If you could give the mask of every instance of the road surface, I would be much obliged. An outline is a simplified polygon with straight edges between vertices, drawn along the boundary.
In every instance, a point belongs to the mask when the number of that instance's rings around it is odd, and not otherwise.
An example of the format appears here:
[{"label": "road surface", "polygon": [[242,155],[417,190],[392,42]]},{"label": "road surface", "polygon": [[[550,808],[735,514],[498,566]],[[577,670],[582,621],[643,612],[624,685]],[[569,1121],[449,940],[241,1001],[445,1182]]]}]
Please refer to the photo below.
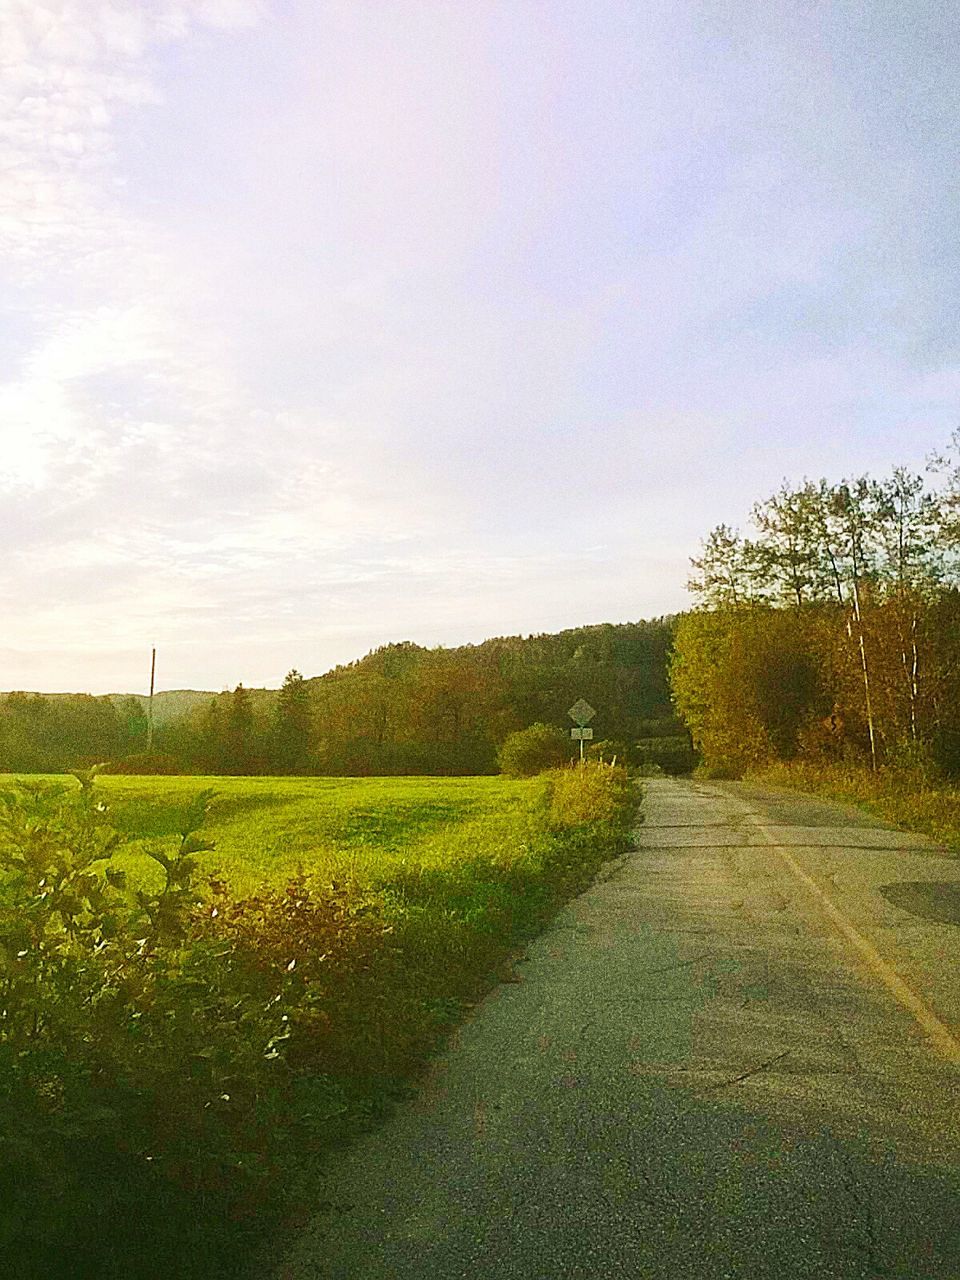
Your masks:
[{"label": "road surface", "polygon": [[650,780],[637,848],[567,909],[517,964],[518,981],[497,988],[461,1030],[417,1101],[401,1108],[387,1127],[330,1160],[315,1220],[297,1234],[277,1280],[559,1280],[565,1278],[696,1280],[960,1279],[960,863],[918,836],[888,829],[852,810],[747,784]]}]

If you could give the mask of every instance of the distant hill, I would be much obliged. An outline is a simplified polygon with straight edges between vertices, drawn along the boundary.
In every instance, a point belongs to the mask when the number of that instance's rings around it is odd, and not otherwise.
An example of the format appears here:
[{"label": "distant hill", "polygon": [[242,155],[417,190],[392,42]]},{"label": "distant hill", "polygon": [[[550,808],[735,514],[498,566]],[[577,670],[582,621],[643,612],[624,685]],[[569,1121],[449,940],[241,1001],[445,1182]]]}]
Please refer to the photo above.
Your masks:
[{"label": "distant hill", "polygon": [[[170,724],[185,717],[198,708],[208,704],[211,699],[228,696],[224,691],[211,691],[185,689],[156,691],[154,695],[154,722],[158,727]],[[149,700],[149,695],[134,693],[112,693],[98,696],[106,698],[119,709],[131,700],[140,704],[145,715]],[[46,693],[28,692],[27,697],[44,699],[52,704],[79,698],[89,699],[95,695],[62,692]],[[259,707],[272,705],[278,690],[255,688],[250,690],[255,705]],[[11,691],[0,692],[0,700],[12,696]]]}]

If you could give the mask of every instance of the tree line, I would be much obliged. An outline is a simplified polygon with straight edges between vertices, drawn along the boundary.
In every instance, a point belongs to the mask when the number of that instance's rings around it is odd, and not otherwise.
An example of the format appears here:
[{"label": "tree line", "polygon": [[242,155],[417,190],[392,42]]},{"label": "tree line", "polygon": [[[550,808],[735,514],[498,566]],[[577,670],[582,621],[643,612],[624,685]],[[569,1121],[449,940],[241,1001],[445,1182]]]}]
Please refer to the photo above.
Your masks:
[{"label": "tree line", "polygon": [[723,524],[712,530],[692,564],[691,586],[698,608],[679,619],[670,671],[674,697],[711,772],[737,775],[764,762],[795,757],[859,759],[871,768],[907,763],[923,764],[953,776],[960,774],[960,430],[943,455],[932,458],[925,474],[898,466],[881,479],[865,476],[787,484],[752,509],[750,536]]},{"label": "tree line", "polygon": [[16,772],[60,770],[107,760],[121,771],[221,774],[472,774],[497,772],[497,750],[510,733],[541,721],[569,731],[568,707],[581,696],[596,708],[596,739],[615,744],[621,752],[634,749],[638,741],[678,743],[682,734],[672,710],[667,674],[674,620],[665,619],[577,628],[555,634],[498,638],[457,648],[427,648],[407,642],[387,645],[311,680],[292,670],[279,691],[237,687],[201,700],[186,712],[156,726],[148,757],[146,713],[142,700],[73,695],[59,699],[19,693],[0,697],[0,769]]},{"label": "tree line", "polygon": [[147,719],[139,699],[117,699],[80,694],[53,696],[22,692],[11,692],[0,697],[0,769],[12,772],[35,773],[59,773],[83,764],[116,759],[146,750]]}]

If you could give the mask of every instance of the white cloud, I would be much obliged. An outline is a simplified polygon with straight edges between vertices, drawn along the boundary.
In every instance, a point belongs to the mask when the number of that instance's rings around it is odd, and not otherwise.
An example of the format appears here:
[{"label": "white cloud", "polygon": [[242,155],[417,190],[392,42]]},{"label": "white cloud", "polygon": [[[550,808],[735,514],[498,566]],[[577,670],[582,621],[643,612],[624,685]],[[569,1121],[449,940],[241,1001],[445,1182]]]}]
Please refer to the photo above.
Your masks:
[{"label": "white cloud", "polygon": [[[148,402],[163,384],[171,428],[200,406],[222,401],[224,372],[197,355],[203,341],[192,341],[174,266],[159,229],[124,211],[114,160],[112,127],[119,116],[159,97],[143,70],[142,57],[152,44],[185,39],[196,26],[243,27],[256,20],[260,6],[250,1],[178,3],[159,0],[133,6],[123,0],[62,0],[58,3],[0,0],[0,257],[11,285],[35,296],[29,323],[35,332],[35,346],[21,359],[18,374],[0,386],[0,490],[18,485],[41,486],[68,466],[109,471],[110,453],[125,446],[131,422],[111,420],[110,407],[97,402],[89,383],[108,374],[139,379]],[[18,310],[9,323],[22,327],[24,315]]]},{"label": "white cloud", "polygon": [[113,167],[114,149],[112,127],[121,115],[161,98],[144,69],[143,56],[153,45],[184,39],[197,27],[242,28],[256,21],[261,7],[253,0],[195,0],[191,3],[148,0],[135,6],[124,0],[60,0],[54,3],[31,0],[0,0],[0,250],[8,268],[35,282],[52,270],[76,272],[90,266],[104,285],[104,275],[123,266],[123,256],[143,251],[155,231],[124,215],[117,199],[120,180]]}]

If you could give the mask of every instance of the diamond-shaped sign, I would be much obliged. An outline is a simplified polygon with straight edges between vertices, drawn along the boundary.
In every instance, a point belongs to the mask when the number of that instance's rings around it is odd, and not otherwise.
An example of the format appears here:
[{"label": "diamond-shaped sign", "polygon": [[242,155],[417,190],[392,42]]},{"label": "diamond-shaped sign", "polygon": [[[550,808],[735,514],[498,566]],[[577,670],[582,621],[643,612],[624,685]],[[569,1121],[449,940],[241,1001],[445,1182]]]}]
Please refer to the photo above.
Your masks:
[{"label": "diamond-shaped sign", "polygon": [[568,713],[571,719],[582,728],[585,725],[596,715],[596,711],[585,700],[581,698],[570,708]]}]

